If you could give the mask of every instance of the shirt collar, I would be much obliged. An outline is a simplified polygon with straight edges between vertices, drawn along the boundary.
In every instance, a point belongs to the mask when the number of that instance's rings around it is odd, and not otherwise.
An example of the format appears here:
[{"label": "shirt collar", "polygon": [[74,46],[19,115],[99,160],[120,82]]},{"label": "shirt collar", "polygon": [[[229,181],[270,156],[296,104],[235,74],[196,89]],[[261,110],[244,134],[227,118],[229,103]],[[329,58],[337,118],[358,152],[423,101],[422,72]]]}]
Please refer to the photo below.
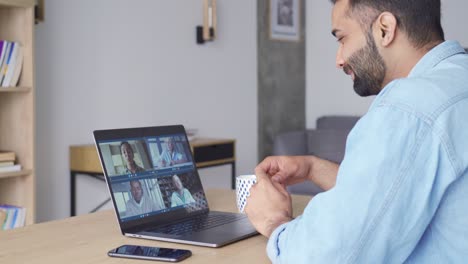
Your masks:
[{"label": "shirt collar", "polygon": [[140,208],[142,208],[145,198],[143,194],[142,198],[141,198],[139,203],[134,200],[135,204]]},{"label": "shirt collar", "polygon": [[408,76],[409,77],[414,77],[419,75],[432,68],[445,59],[459,53],[465,53],[465,51],[460,45],[457,41],[445,41],[432,49],[426,54],[422,57],[420,61],[415,65]]}]

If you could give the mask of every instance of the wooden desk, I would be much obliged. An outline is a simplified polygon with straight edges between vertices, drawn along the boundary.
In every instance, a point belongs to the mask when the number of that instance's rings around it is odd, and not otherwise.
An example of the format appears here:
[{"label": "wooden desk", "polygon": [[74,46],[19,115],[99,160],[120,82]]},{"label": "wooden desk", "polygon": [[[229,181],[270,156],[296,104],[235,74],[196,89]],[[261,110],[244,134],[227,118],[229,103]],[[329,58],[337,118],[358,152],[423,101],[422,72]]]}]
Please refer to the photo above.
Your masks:
[{"label": "wooden desk", "polygon": [[[219,248],[209,248],[126,237],[121,234],[113,211],[108,210],[62,220],[26,226],[18,229],[0,232],[0,263],[16,263],[73,264],[100,263],[104,264],[119,263],[151,263],[143,261],[112,258],[107,256],[107,251],[123,244],[133,244],[150,246],[180,248],[192,250],[193,256],[180,263],[190,264],[203,263],[229,263],[233,264],[252,263],[270,263],[265,251],[267,239],[260,235],[256,236]],[[207,196],[211,209],[236,212],[235,197],[235,192],[228,190],[207,190]],[[295,216],[301,213],[310,199],[308,196],[295,196],[293,198],[293,205]]]},{"label": "wooden desk", "polygon": [[[190,146],[197,168],[203,168],[231,164],[231,188],[235,190],[235,161],[235,139],[229,139],[197,138],[189,142]],[[83,145],[70,146],[70,216],[76,216],[76,178],[77,174],[82,174],[104,181],[102,169],[96,149],[95,145],[91,144]],[[110,201],[110,198],[101,203],[94,209],[90,212],[96,211],[108,202]]]}]

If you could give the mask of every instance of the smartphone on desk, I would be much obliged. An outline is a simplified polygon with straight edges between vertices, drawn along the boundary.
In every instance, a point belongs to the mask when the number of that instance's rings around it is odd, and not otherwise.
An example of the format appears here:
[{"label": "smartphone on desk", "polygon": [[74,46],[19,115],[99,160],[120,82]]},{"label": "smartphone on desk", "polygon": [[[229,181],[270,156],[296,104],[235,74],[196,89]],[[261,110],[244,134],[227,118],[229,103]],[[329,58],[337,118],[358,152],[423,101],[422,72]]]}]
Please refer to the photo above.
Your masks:
[{"label": "smartphone on desk", "polygon": [[151,260],[160,261],[177,262],[187,258],[192,254],[190,250],[167,248],[154,247],[133,245],[123,245],[109,251],[108,254],[109,256],[114,257],[128,258],[137,259]]}]

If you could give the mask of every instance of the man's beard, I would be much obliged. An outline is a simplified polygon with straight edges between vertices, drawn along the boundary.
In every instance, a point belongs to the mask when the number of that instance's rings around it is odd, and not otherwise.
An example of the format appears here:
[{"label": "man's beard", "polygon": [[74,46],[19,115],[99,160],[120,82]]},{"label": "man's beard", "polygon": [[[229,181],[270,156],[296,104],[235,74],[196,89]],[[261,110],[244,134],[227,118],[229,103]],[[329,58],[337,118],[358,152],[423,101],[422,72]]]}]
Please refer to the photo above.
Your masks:
[{"label": "man's beard", "polygon": [[354,72],[354,81],[353,88],[357,94],[363,97],[373,95],[377,95],[381,90],[386,71],[386,66],[384,61],[378,50],[371,32],[369,31],[366,38],[367,40],[367,45],[354,53],[349,59],[347,64],[344,66],[343,70],[347,73]]}]

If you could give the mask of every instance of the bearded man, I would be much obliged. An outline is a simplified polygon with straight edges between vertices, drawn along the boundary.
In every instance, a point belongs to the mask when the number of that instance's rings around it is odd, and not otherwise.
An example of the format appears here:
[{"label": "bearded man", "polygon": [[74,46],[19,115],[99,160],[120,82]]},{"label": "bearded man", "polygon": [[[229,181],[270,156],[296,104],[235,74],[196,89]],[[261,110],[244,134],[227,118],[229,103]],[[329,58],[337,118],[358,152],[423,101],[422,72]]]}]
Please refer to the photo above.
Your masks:
[{"label": "bearded man", "polygon": [[[361,96],[377,95],[368,111],[359,121],[348,136],[344,160],[339,165],[314,156],[268,157],[256,167],[257,184],[252,187],[245,210],[250,220],[259,232],[269,238],[266,252],[273,263],[465,263],[468,252],[468,145],[468,66],[468,55],[456,41],[445,41],[441,23],[441,0],[333,0],[332,31],[339,44],[336,59],[336,65],[352,78],[355,92]],[[315,196],[309,203],[301,216],[292,219],[291,198],[285,186],[308,180],[312,181],[326,191]]]}]

